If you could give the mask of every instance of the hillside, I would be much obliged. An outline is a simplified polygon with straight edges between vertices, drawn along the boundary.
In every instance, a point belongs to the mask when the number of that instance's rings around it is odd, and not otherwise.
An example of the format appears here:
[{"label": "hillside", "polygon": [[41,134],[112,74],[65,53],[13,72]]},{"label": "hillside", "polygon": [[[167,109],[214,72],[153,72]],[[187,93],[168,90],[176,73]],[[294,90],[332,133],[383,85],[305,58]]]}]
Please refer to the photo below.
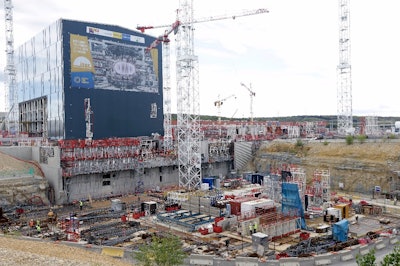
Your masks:
[{"label": "hillside", "polygon": [[383,191],[388,192],[395,189],[399,183],[399,179],[396,172],[400,170],[400,164],[399,160],[400,152],[400,144],[395,140],[380,140],[370,141],[363,143],[355,141],[352,145],[346,144],[344,140],[338,141],[316,141],[301,143],[276,141],[265,144],[260,148],[253,162],[253,169],[260,172],[267,172],[269,168],[273,167],[278,168],[285,164],[301,168],[305,171],[308,183],[311,183],[315,170],[329,170],[331,179],[331,186],[333,190],[339,190],[339,183],[344,184],[344,190],[349,192],[370,193],[375,186],[381,186]]},{"label": "hillside", "polygon": [[16,158],[6,154],[0,152],[0,177],[3,176],[12,176],[30,174],[30,175],[34,174],[37,176],[44,176],[40,168],[41,167],[38,167],[36,163],[22,160]]}]

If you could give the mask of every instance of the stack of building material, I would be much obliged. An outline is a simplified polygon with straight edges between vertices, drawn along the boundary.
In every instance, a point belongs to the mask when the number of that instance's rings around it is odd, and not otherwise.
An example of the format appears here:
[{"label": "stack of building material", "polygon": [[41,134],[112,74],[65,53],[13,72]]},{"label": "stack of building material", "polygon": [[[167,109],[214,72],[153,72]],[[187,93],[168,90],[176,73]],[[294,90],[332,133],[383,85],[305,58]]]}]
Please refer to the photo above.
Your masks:
[{"label": "stack of building material", "polygon": [[256,208],[264,209],[273,207],[274,205],[274,201],[270,199],[261,198],[261,199],[252,200],[252,201],[243,202],[241,205],[241,214],[242,218],[247,217],[252,217],[256,215]]},{"label": "stack of building material", "polygon": [[257,199],[254,197],[245,197],[241,198],[238,198],[230,200],[229,203],[231,208],[230,209],[230,214],[240,216],[242,211],[242,204],[245,202],[251,201]]}]

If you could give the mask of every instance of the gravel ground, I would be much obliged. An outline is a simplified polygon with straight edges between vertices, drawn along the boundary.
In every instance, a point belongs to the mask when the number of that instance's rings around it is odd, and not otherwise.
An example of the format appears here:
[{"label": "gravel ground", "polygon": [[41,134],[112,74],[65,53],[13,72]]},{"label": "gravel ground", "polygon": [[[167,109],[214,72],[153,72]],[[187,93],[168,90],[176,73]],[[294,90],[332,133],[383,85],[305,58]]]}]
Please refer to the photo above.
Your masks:
[{"label": "gravel ground", "polygon": [[37,266],[56,265],[93,266],[111,265],[116,266],[123,266],[134,265],[127,262],[91,251],[76,247],[67,246],[61,243],[21,239],[3,236],[0,235],[0,265],[5,266],[20,266],[24,265],[28,266],[33,265]]}]

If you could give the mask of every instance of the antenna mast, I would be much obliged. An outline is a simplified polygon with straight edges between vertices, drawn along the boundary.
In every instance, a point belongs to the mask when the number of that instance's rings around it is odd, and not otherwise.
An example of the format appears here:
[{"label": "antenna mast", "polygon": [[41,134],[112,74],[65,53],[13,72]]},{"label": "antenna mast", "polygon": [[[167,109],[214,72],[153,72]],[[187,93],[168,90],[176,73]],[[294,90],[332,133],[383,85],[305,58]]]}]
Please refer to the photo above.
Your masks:
[{"label": "antenna mast", "polygon": [[339,0],[339,63],[337,67],[338,82],[337,87],[337,125],[338,134],[343,135],[351,133],[354,131],[353,125],[352,108],[352,85],[351,74],[350,51],[350,23],[349,0]]}]

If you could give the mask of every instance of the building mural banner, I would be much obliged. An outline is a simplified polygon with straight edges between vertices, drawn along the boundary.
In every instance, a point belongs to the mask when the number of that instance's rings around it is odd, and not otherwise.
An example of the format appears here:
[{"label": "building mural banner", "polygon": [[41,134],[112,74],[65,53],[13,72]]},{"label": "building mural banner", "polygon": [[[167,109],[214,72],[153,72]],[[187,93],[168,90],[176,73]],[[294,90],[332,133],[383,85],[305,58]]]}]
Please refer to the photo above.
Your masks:
[{"label": "building mural banner", "polygon": [[94,66],[90,50],[89,42],[87,37],[74,34],[71,34],[70,37],[71,74],[71,88],[81,88],[94,89]]},{"label": "building mural banner", "polygon": [[[72,44],[78,43],[74,52],[75,56],[84,56],[91,59],[90,69],[78,69],[74,66],[73,74],[75,75],[76,80],[71,82],[80,88],[88,88],[79,83],[82,73],[93,73],[93,88],[97,90],[107,90],[131,92],[139,92],[159,94],[160,87],[159,74],[159,57],[157,49],[147,50],[144,37],[136,36],[130,34],[107,30],[99,28],[87,26],[85,39],[77,39],[82,36],[76,36],[71,34],[71,57],[73,49]],[[80,73],[76,78],[76,72]]]}]

